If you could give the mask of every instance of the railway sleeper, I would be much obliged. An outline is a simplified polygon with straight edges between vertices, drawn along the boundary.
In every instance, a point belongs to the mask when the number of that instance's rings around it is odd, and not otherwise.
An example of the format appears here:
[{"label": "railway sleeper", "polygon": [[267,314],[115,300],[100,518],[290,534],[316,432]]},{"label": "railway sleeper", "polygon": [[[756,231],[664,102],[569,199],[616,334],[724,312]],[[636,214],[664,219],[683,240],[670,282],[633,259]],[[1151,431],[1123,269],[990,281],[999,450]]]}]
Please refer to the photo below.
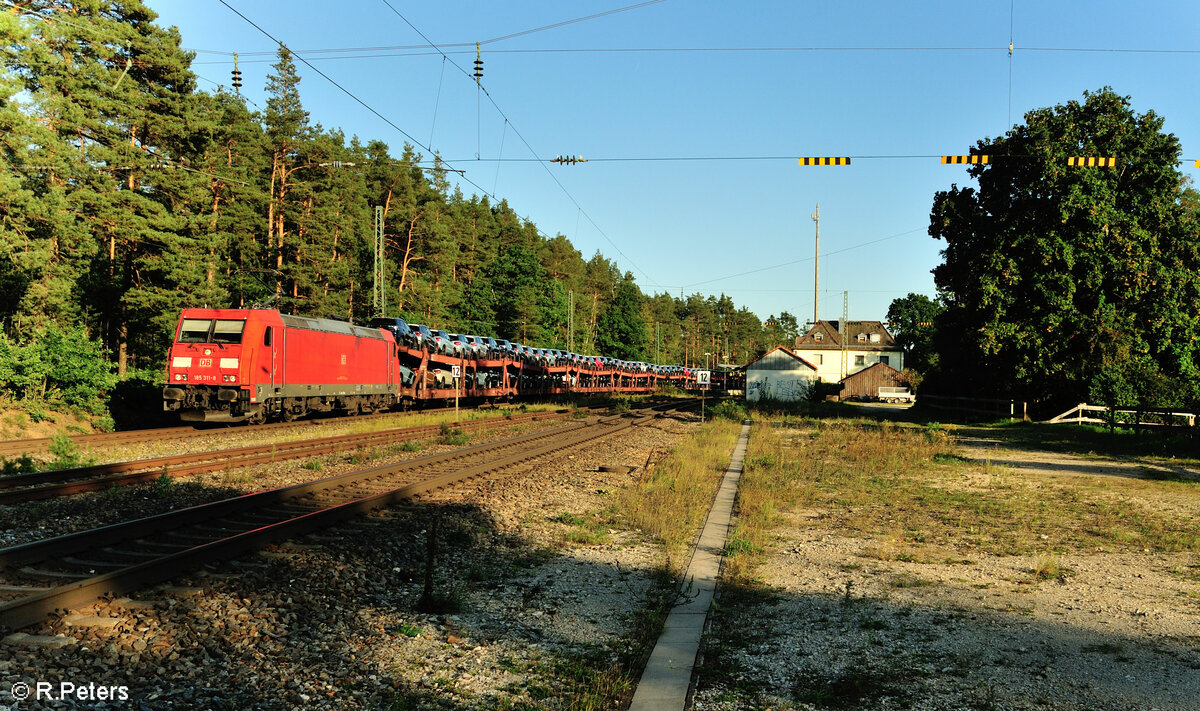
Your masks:
[{"label": "railway sleeper", "polygon": [[143,560],[161,557],[161,553],[152,552],[140,550],[120,549],[109,546],[100,549],[101,552],[111,555],[131,558]]},{"label": "railway sleeper", "polygon": [[39,578],[60,579],[64,578],[75,579],[86,579],[95,576],[91,573],[84,573],[68,571],[60,571],[37,568],[31,566],[21,567],[20,572],[29,576]]},{"label": "railway sleeper", "polygon": [[72,556],[61,559],[61,563],[82,568],[97,569],[118,569],[128,567],[128,563],[79,558]]},{"label": "railway sleeper", "polygon": [[[244,532],[249,529],[256,527],[254,524],[241,525],[237,525],[230,519],[222,518],[220,524],[194,524],[188,528],[195,531],[211,533],[218,538],[222,538]],[[213,536],[206,536],[204,540],[212,540]],[[233,525],[224,525],[226,524],[235,524]]]},{"label": "railway sleeper", "polygon": [[281,514],[275,515],[255,513],[245,513],[237,516],[228,518],[224,520],[237,526],[248,528],[255,528],[265,525],[276,523],[282,520],[293,518],[296,514]]},{"label": "railway sleeper", "polygon": [[53,588],[48,587],[21,585],[0,585],[0,595],[13,594],[28,595],[47,591]]},{"label": "railway sleeper", "polygon": [[[205,543],[212,542],[215,538],[211,535],[202,535],[180,531],[168,531],[161,535],[172,537],[183,540],[192,541],[196,543]],[[195,544],[183,546],[183,548],[192,548]],[[193,529],[198,527],[192,526]]]},{"label": "railway sleeper", "polygon": [[[172,543],[158,539],[153,540],[142,538],[131,541],[135,544],[143,548],[156,549],[165,549],[170,552],[175,552],[193,547],[193,544]],[[129,554],[144,555],[148,558],[156,558],[161,557],[161,553],[135,553],[131,552]]]}]

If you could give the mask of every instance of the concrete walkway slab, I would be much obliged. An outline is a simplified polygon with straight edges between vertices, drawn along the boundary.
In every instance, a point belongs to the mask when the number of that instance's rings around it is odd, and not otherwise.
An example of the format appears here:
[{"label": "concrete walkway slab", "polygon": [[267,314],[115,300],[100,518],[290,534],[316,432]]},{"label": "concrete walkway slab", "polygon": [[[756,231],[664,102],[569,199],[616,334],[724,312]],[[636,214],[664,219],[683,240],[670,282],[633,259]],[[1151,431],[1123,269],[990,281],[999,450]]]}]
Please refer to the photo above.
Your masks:
[{"label": "concrete walkway slab", "polygon": [[745,422],[741,433],[685,575],[682,599],[669,614],[660,637],[643,672],[630,707],[630,711],[684,711],[704,628],[711,605],[720,571],[721,557],[728,535],[750,429],[750,424]]}]

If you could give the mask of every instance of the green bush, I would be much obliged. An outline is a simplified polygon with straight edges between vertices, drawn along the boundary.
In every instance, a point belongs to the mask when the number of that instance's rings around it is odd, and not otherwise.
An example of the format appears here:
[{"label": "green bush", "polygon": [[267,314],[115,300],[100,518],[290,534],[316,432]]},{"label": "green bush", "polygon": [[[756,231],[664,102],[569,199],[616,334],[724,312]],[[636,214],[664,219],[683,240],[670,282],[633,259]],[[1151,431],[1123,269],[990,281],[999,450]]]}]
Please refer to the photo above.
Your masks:
[{"label": "green bush", "polygon": [[23,334],[23,338],[15,342],[0,336],[0,392],[39,419],[45,419],[44,407],[68,409],[76,406],[91,415],[105,415],[106,396],[116,383],[116,378],[99,342],[89,338],[82,329],[64,330],[52,324]]},{"label": "green bush", "polygon": [[745,403],[739,400],[732,400],[726,399],[719,402],[710,408],[712,418],[718,418],[740,423],[749,417]]}]

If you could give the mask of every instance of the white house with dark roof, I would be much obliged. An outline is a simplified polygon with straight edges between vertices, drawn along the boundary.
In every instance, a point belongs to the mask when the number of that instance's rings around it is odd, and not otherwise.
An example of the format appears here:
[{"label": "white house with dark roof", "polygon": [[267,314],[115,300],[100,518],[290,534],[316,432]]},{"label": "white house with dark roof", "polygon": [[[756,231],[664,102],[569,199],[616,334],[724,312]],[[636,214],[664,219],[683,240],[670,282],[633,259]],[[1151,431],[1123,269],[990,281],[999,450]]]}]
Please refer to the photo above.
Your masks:
[{"label": "white house with dark roof", "polygon": [[783,347],[777,347],[746,365],[746,398],[749,403],[763,399],[770,399],[782,401],[798,401],[807,398],[810,389],[817,379],[817,368],[793,352]]},{"label": "white house with dark roof", "polygon": [[903,370],[903,352],[881,321],[847,321],[845,325],[845,364],[843,368],[842,328],[839,320],[821,320],[811,326],[806,333],[796,338],[793,352],[816,368],[818,378],[822,382],[839,382],[848,375],[852,375],[877,363],[883,363],[897,370]]}]

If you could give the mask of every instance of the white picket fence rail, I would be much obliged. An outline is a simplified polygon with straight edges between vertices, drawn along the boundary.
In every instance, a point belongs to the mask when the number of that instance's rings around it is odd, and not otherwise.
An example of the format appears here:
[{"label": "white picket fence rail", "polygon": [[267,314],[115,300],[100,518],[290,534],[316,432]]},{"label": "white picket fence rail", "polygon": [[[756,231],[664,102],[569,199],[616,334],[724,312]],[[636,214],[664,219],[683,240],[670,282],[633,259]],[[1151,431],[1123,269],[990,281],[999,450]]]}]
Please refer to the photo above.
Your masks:
[{"label": "white picket fence rail", "polygon": [[[1125,426],[1160,426],[1166,425],[1195,427],[1197,413],[1155,409],[1118,409],[1114,411],[1117,416],[1117,424]],[[1109,420],[1099,417],[1094,417],[1089,413],[1108,413],[1110,408],[1084,403],[1080,403],[1067,411],[1045,422],[1050,423],[1101,424],[1108,424]]]}]

